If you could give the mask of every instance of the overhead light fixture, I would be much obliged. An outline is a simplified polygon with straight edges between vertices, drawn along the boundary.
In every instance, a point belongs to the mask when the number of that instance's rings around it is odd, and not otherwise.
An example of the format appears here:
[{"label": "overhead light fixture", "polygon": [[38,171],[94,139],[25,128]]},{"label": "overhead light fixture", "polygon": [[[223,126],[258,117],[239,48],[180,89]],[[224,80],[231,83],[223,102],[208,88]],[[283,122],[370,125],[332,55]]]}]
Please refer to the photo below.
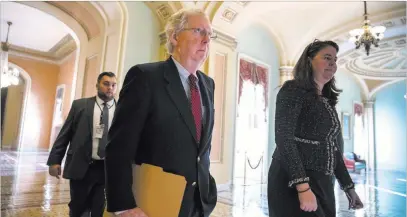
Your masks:
[{"label": "overhead light fixture", "polygon": [[10,27],[13,23],[9,21],[7,22],[8,26],[8,30],[7,33],[6,40],[5,42],[1,42],[1,88],[10,86],[11,85],[18,85],[19,81],[19,73],[18,69],[10,67],[9,68],[8,56],[9,46],[8,39],[9,35]]},{"label": "overhead light fixture", "polygon": [[354,29],[349,32],[350,36],[351,36],[349,40],[354,43],[355,43],[356,47],[356,49],[359,49],[361,45],[364,45],[366,52],[367,56],[369,56],[371,46],[373,45],[377,48],[379,46],[378,42],[384,37],[384,33],[386,29],[386,27],[382,26],[374,26],[374,27],[370,25],[370,20],[368,20],[367,8],[367,4],[365,0],[364,2],[364,25],[359,29]]}]

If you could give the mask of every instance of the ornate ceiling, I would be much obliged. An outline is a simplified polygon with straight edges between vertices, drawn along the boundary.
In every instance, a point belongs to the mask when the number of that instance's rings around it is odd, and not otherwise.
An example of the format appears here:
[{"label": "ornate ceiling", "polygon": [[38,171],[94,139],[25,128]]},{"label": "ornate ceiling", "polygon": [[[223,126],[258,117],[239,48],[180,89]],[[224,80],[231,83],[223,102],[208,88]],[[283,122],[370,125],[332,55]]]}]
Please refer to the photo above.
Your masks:
[{"label": "ornate ceiling", "polygon": [[75,41],[70,34],[68,34],[64,37],[58,42],[50,49],[47,51],[41,51],[34,49],[20,46],[12,45],[10,47],[10,54],[12,54],[18,56],[25,56],[30,57],[28,56],[39,58],[50,62],[59,64],[60,63],[70,54],[74,51],[76,50],[77,46]]},{"label": "ornate ceiling", "polygon": [[[360,84],[366,98],[370,98],[376,91],[384,86],[407,76],[406,11],[406,2],[367,2],[369,17],[373,25],[382,25],[386,26],[385,38],[380,42],[378,48],[372,48],[370,56],[366,55],[363,47],[356,50],[354,44],[348,41],[350,29],[360,28],[363,22],[363,2],[279,2],[275,1],[263,2],[236,1],[226,2],[203,2],[191,1],[189,2],[150,2],[146,3],[157,15],[164,29],[165,21],[176,11],[185,7],[196,7],[204,9],[211,19],[214,29],[219,33],[237,38],[238,34],[248,26],[254,24],[262,26],[270,33],[270,37],[275,43],[278,50],[281,67],[287,66],[291,68],[296,62],[303,49],[308,43],[316,38],[323,40],[334,40],[339,44],[340,48],[338,64],[341,70],[347,71],[353,74]],[[164,34],[160,34],[161,40],[165,42]]]},{"label": "ornate ceiling", "polygon": [[347,70],[364,78],[373,79],[371,78],[380,79],[403,78],[407,77],[407,58],[406,35],[392,38],[381,41],[378,48],[372,48],[370,55],[368,57],[363,47],[357,49],[353,49],[342,55],[341,56],[338,62],[339,66]]},{"label": "ornate ceiling", "polygon": [[[5,41],[7,33],[7,21],[11,21],[13,23],[10,28],[9,38],[10,48],[10,53],[15,55],[24,56],[34,56],[51,61],[57,62],[61,60],[77,48],[75,42],[69,33],[68,27],[62,22],[56,18],[39,10],[20,3],[12,2],[2,2],[1,5],[2,11],[6,12],[1,14],[1,41]],[[26,37],[35,35],[37,37]],[[22,13],[26,16],[21,16]]]},{"label": "ornate ceiling", "polygon": [[280,66],[292,67],[296,62],[305,46],[316,38],[323,40],[334,40],[340,45],[340,53],[338,53],[340,70],[351,72],[359,82],[366,98],[370,98],[381,88],[393,82],[407,77],[406,10],[406,2],[367,2],[369,17],[373,25],[383,25],[387,28],[384,39],[379,43],[379,47],[371,49],[371,53],[368,57],[363,47],[356,49],[354,44],[349,41],[349,30],[361,27],[363,22],[363,2],[278,2],[274,1],[264,2],[237,2],[223,2],[218,8],[213,18],[213,26],[217,29],[235,37],[249,25],[257,24],[267,29],[279,52],[280,58]]},{"label": "ornate ceiling", "polygon": [[[315,38],[335,40],[340,46],[340,50],[338,64],[341,69],[352,73],[370,90],[379,84],[385,83],[390,80],[405,78],[407,69],[406,18],[406,2],[368,2],[369,17],[373,25],[383,25],[387,27],[384,38],[380,43],[379,48],[373,48],[370,56],[366,56],[363,46],[357,51],[353,44],[348,41],[348,32],[352,29],[361,27],[363,19],[363,2],[279,2],[275,1],[263,2],[234,1],[230,2],[202,2],[198,1],[176,2],[144,2],[148,7],[155,13],[161,25],[162,31],[167,20],[172,14],[181,9],[195,7],[203,9],[210,17],[215,30],[222,35],[237,38],[238,34],[248,26],[255,24],[263,26],[270,34],[270,38],[275,42],[280,56],[280,66],[293,66],[306,45]],[[100,22],[100,17],[89,19],[83,14],[96,14],[95,8],[89,13],[84,13],[86,3],[67,3],[49,2],[81,21],[86,20],[82,25],[90,39],[101,31],[95,23]],[[377,83],[373,80],[383,80]]]},{"label": "ornate ceiling", "polygon": [[406,36],[407,32],[406,23],[406,16],[397,16],[393,18],[375,23],[373,24],[386,26],[385,38],[379,42],[379,47],[372,47],[370,55],[368,57],[363,46],[356,50],[354,45],[348,41],[348,34],[343,34],[338,36],[334,39],[340,46],[341,51],[338,56],[338,66],[343,69],[345,69],[364,79],[378,79],[387,80],[395,78],[405,78],[407,75],[407,51]]}]

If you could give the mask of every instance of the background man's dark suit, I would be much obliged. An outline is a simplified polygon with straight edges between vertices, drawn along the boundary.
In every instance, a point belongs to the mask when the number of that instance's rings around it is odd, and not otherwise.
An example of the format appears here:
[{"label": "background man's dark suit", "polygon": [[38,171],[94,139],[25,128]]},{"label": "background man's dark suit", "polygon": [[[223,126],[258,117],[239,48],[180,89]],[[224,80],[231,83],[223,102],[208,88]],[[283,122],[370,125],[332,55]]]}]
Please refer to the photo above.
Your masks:
[{"label": "background man's dark suit", "polygon": [[62,161],[65,155],[66,150],[69,144],[69,148],[66,154],[67,155],[63,174],[63,178],[77,180],[79,180],[83,178],[91,162],[92,146],[93,117],[93,113],[95,104],[95,97],[86,98],[75,100],[73,103],[67,118],[58,136],[55,141],[47,163],[48,165],[61,164]]},{"label": "background man's dark suit", "polygon": [[205,113],[202,122],[202,134],[200,142],[196,142],[196,129],[190,106],[177,69],[172,59],[170,57],[168,61],[138,65],[131,68],[127,74],[120,95],[112,125],[109,131],[109,142],[106,148],[106,191],[108,211],[113,212],[126,210],[136,207],[137,203],[134,199],[132,191],[132,162],[152,164],[161,167],[166,171],[181,175],[186,178],[187,182],[179,217],[187,217],[192,207],[197,200],[193,197],[198,185],[204,217],[208,217],[216,205],[217,199],[217,193],[215,181],[209,172],[211,140],[214,121],[214,81],[203,73],[198,71],[197,76],[199,80],[200,92]]},{"label": "background man's dark suit", "polygon": [[[95,206],[88,204],[86,200],[90,192],[86,192],[89,188],[85,185],[91,182],[104,182],[104,178],[103,167],[103,161],[96,163],[92,161],[92,143],[93,121],[94,109],[96,97],[77,99],[73,103],[67,118],[59,134],[54,143],[48,159],[47,165],[61,164],[66,151],[66,159],[63,174],[63,178],[70,179],[71,202],[69,203],[70,211],[70,215],[75,217],[80,215],[76,210],[90,209],[91,207],[82,207],[87,205],[92,207],[92,216],[99,216],[103,215],[103,209],[105,197],[103,193],[104,189],[104,185],[97,185],[98,191],[93,187],[92,199],[92,203],[97,204]],[[88,171],[89,167],[97,168],[90,173]],[[69,143],[69,148],[67,153],[66,150]]]}]

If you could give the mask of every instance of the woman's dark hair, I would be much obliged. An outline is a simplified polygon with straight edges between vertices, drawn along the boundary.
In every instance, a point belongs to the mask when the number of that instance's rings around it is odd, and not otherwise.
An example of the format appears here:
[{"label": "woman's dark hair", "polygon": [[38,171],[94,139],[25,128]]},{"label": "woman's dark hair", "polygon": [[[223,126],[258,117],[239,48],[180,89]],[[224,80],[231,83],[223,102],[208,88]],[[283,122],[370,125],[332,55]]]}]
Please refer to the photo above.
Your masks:
[{"label": "woman's dark hair", "polygon": [[[313,71],[311,61],[317,54],[321,50],[328,46],[331,46],[335,48],[338,53],[339,47],[335,42],[331,41],[320,41],[316,39],[315,41],[307,46],[296,64],[293,70],[294,80],[298,81],[302,85],[307,89],[317,91],[317,85],[314,79]],[[322,96],[327,97],[332,105],[336,105],[337,103],[339,94],[343,90],[338,89],[335,84],[335,76],[330,81],[325,84],[322,91]]]}]

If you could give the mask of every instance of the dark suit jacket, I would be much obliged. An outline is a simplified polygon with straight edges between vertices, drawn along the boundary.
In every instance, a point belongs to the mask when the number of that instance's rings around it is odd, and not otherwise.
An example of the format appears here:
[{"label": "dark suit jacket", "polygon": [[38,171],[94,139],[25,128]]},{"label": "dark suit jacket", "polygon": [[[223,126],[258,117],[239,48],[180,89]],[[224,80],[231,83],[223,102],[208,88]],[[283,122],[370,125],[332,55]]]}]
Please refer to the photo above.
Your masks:
[{"label": "dark suit jacket", "polygon": [[73,101],[69,114],[55,141],[48,159],[47,165],[61,164],[69,143],[69,148],[66,154],[66,160],[63,174],[63,178],[70,179],[79,180],[83,178],[91,161],[92,149],[93,116],[96,97],[89,98],[84,98]]},{"label": "dark suit jacket", "polygon": [[106,148],[106,188],[108,211],[113,212],[131,209],[137,206],[132,193],[132,163],[147,163],[161,167],[166,171],[184,176],[187,182],[179,217],[186,217],[191,208],[195,189],[193,182],[198,184],[205,217],[213,211],[217,201],[217,193],[215,181],[209,172],[211,140],[214,121],[214,81],[202,72],[197,72],[203,104],[205,108],[205,118],[203,124],[202,134],[200,143],[196,142],[195,126],[190,106],[177,69],[171,58],[166,61],[146,64],[137,65],[131,68],[126,76],[116,109],[115,116],[109,131],[109,142]]}]

